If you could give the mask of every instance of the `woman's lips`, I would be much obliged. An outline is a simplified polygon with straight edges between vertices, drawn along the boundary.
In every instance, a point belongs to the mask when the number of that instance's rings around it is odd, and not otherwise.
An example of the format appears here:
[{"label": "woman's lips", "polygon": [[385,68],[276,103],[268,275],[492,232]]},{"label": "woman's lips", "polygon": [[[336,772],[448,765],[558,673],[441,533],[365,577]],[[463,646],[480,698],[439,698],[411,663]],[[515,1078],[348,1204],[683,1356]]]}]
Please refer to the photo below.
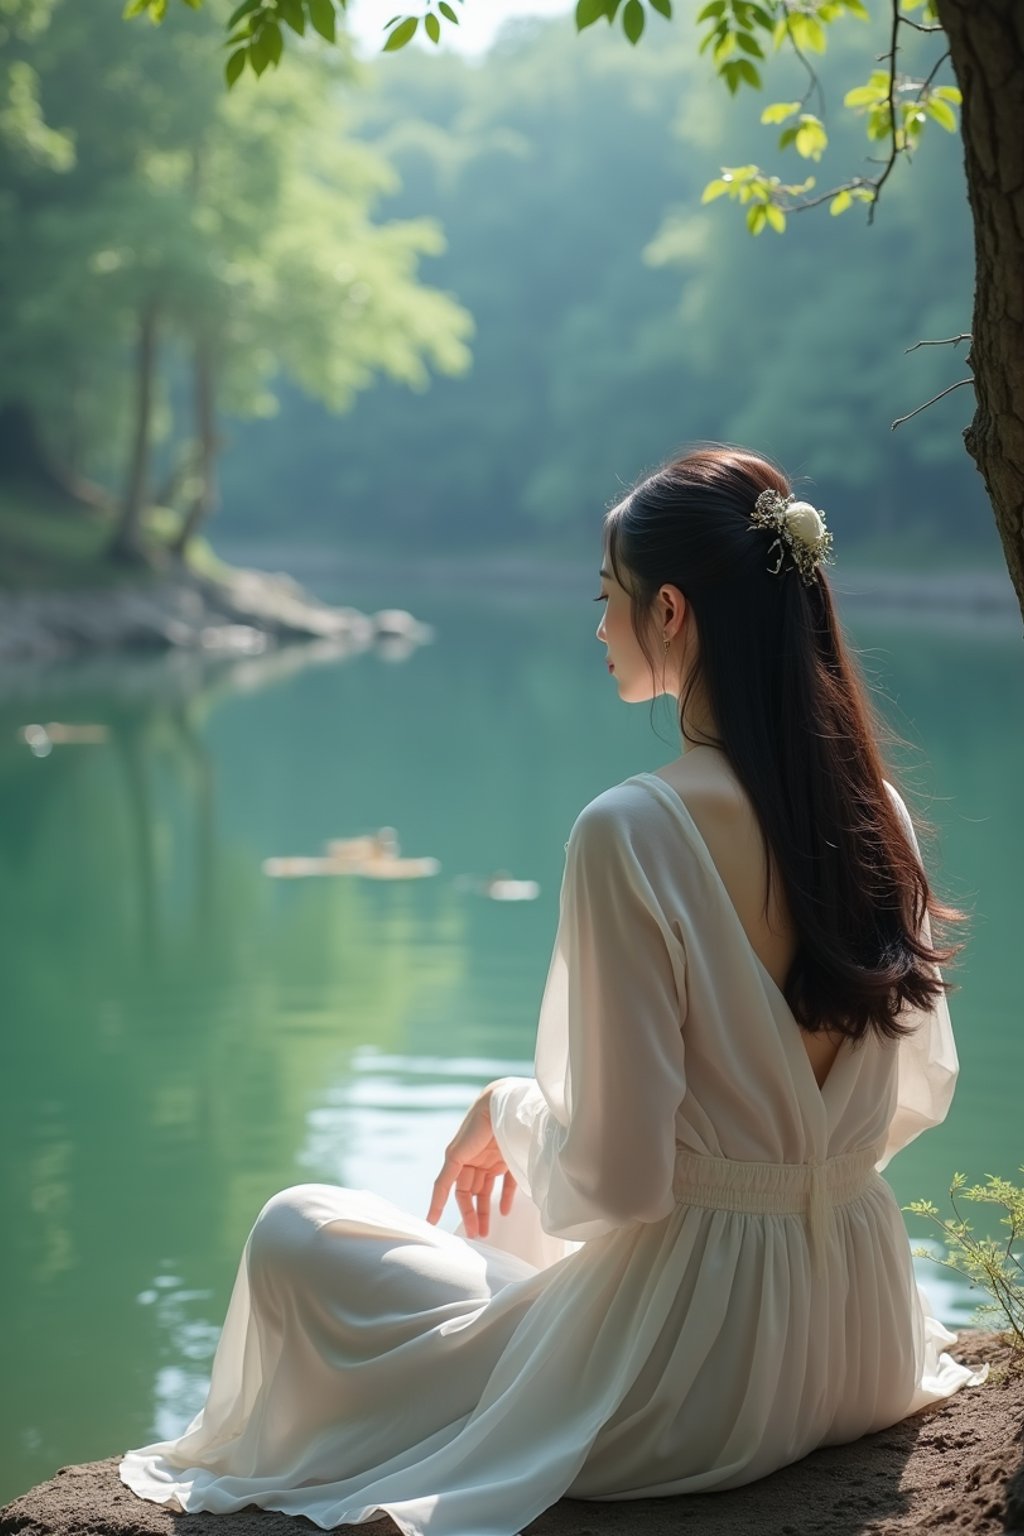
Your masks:
[{"label": "woman's lips", "polygon": [[609,672],[614,672],[614,666],[610,659],[607,663],[607,667]]}]

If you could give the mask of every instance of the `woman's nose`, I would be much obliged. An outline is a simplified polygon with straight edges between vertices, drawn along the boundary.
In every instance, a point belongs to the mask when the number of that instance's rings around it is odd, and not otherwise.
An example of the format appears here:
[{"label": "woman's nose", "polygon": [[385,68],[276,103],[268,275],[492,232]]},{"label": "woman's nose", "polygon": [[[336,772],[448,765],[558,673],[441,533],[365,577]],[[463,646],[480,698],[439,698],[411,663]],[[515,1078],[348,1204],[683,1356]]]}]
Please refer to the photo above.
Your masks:
[{"label": "woman's nose", "polygon": [[596,637],[603,642],[605,639],[605,614],[603,611],[601,618],[596,630]]}]

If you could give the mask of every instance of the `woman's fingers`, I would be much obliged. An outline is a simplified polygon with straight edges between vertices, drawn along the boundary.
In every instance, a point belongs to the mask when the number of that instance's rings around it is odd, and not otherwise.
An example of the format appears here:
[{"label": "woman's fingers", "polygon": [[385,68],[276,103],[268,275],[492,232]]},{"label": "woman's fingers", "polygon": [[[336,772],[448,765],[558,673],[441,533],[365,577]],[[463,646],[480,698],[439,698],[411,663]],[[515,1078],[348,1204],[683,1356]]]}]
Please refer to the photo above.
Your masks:
[{"label": "woman's fingers", "polygon": [[[463,1161],[467,1150],[460,1146],[461,1156],[453,1149],[461,1144],[457,1136],[446,1150],[444,1164],[434,1183],[427,1221],[435,1225],[443,1214],[446,1203],[453,1190],[469,1236],[486,1236],[489,1226],[493,1185],[498,1173],[504,1175],[500,1209],[507,1214],[515,1186],[495,1144],[473,1150],[473,1161]],[[472,1220],[467,1214],[467,1208],[472,1214]]]},{"label": "woman's fingers", "polygon": [[517,1186],[516,1181],[512,1173],[506,1169],[503,1177],[499,1205],[500,1214],[507,1216],[511,1210],[514,1196]]},{"label": "woman's fingers", "polygon": [[442,1215],[450,1193],[463,1164],[446,1153],[445,1161],[441,1171],[434,1182],[430,1207],[426,1218],[429,1223],[436,1224]]},{"label": "woman's fingers", "polygon": [[456,1201],[462,1217],[467,1237],[474,1238],[479,1236],[477,1217],[473,1196],[471,1192],[456,1188],[455,1195]]},{"label": "woman's fingers", "polygon": [[488,1237],[491,1203],[491,1196],[494,1180],[494,1174],[487,1174],[483,1186],[476,1193],[476,1204],[478,1220],[478,1236],[484,1238]]}]

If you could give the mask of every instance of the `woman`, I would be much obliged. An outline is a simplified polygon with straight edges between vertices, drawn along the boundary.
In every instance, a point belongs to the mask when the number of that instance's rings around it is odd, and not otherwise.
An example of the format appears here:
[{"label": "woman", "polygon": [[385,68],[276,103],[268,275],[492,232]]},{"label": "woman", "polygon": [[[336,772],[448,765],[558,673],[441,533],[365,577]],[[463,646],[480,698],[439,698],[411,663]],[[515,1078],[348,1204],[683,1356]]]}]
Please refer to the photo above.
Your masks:
[{"label": "woman", "polygon": [[[540,1011],[534,1078],[503,1078],[483,1091],[449,1146],[425,1221],[367,1192],[305,1184],[270,1199],[246,1243],[203,1410],[180,1438],[128,1454],[120,1475],[139,1495],[194,1511],[259,1506],[305,1516],[324,1529],[390,1515],[411,1536],[511,1536],[562,1495],[602,1500],[736,1488],[827,1444],[853,1440],[983,1379],[941,1350],[953,1341],[916,1289],[901,1211],[879,1171],[899,1148],[947,1113],[958,1065],[939,969],[961,947],[933,948],[929,921],[962,917],[931,895],[907,806],[882,771],[875,720],[840,633],[824,571],[832,536],[771,463],[749,452],[694,451],[645,480],[606,516],[599,633],[622,699],[679,698],[684,751],[678,761],[607,790],[581,812],[569,839],[557,937]],[[454,1235],[435,1226],[453,1191],[464,1221]]]}]

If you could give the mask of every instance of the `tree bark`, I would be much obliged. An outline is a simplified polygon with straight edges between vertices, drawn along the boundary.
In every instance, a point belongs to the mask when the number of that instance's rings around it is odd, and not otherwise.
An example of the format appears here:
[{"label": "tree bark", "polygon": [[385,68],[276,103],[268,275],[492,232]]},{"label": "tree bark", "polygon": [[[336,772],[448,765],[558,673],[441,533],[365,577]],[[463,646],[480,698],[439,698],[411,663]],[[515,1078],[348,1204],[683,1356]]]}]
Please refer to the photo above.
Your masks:
[{"label": "tree bark", "polygon": [[970,360],[976,387],[976,412],[964,440],[983,477],[994,511],[1007,565],[1024,617],[1024,4],[1019,0],[937,0],[937,13],[949,39],[952,64],[963,95],[962,124],[968,194],[974,222],[976,263],[975,305]]},{"label": "tree bark", "polygon": [[154,377],[155,378],[158,308],[156,300],[148,300],[140,312],[136,352],[135,426],[126,492],[119,523],[111,543],[111,552],[115,557],[133,562],[143,561],[145,557],[141,525],[148,489]]},{"label": "tree bark", "polygon": [[183,558],[191,540],[202,525],[217,508],[216,464],[217,446],[215,412],[215,391],[214,372],[210,347],[204,338],[196,340],[193,368],[196,445],[196,459],[197,489],[174,546],[176,554]]}]

